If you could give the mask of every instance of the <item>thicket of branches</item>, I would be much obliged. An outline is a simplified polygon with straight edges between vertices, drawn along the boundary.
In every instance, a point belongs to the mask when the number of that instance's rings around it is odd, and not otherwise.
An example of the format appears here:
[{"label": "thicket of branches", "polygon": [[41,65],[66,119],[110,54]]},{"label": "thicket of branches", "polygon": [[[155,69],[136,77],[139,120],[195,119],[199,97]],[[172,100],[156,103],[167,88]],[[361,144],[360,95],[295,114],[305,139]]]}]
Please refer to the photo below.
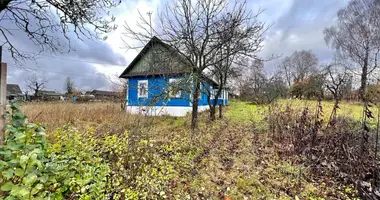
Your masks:
[{"label": "thicket of branches", "polygon": [[[0,39],[1,45],[7,47],[11,55],[16,61],[35,57],[35,53],[26,52],[15,45],[15,41],[17,36],[20,32],[24,34],[42,51],[61,52],[65,49],[62,38],[70,42],[71,32],[79,38],[93,38],[98,39],[102,38],[103,34],[113,31],[116,27],[113,23],[115,19],[109,12],[110,9],[120,4],[120,0],[69,0],[65,1],[53,0],[0,0]],[[69,44],[69,50],[72,48]]]}]

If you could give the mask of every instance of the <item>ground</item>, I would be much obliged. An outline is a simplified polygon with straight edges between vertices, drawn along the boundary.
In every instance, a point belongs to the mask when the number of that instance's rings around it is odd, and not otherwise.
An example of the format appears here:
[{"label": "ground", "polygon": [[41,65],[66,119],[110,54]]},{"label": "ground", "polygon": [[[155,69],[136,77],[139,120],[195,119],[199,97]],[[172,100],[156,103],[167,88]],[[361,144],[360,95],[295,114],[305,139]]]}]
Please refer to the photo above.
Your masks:
[{"label": "ground", "polygon": [[[178,152],[181,157],[181,167],[173,166],[175,173],[170,183],[181,189],[165,189],[166,197],[176,198],[215,199],[334,199],[348,199],[356,193],[352,185],[327,181],[316,181],[311,173],[309,168],[292,155],[288,155],[285,159],[276,152],[273,142],[268,135],[268,106],[261,106],[239,101],[231,101],[230,105],[225,108],[224,119],[213,122],[208,121],[208,113],[202,113],[200,117],[200,128],[194,132],[188,130],[190,117],[179,118],[173,117],[146,117],[131,115],[122,112],[119,104],[111,103],[78,104],[68,103],[34,103],[22,105],[22,109],[32,122],[40,122],[46,127],[50,139],[54,141],[54,130],[68,124],[76,128],[83,133],[91,131],[99,135],[111,133],[120,136],[125,132],[129,132],[129,137],[136,136],[147,138],[162,145],[173,145],[169,148],[179,148]],[[350,117],[356,120],[361,120],[362,107],[360,104],[343,102],[340,107],[338,115]],[[276,109],[284,109],[288,105],[301,113],[304,106],[314,110],[317,105],[317,101],[287,100],[280,100]],[[324,121],[328,119],[333,103],[323,101]],[[174,162],[171,157],[169,162]]]}]

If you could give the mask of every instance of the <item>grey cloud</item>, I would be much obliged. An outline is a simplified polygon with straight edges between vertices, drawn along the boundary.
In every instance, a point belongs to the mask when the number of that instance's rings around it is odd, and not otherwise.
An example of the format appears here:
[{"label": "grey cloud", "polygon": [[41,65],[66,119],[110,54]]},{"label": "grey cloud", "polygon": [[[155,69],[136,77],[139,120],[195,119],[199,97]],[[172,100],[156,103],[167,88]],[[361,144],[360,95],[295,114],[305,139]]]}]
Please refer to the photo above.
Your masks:
[{"label": "grey cloud", "polygon": [[[46,89],[60,91],[64,91],[64,82],[69,75],[74,81],[77,87],[82,90],[99,89],[110,89],[111,85],[110,81],[101,73],[95,68],[94,63],[106,67],[111,67],[126,66],[126,61],[124,56],[114,51],[111,46],[104,41],[98,41],[92,40],[82,37],[83,40],[78,39],[74,34],[69,34],[71,46],[75,49],[67,53],[68,42],[62,34],[52,33],[56,35],[57,40],[61,46],[63,51],[67,52],[63,54],[56,54],[52,55],[49,51],[42,52],[35,60],[28,60],[24,61],[23,66],[16,66],[6,47],[4,47],[3,57],[3,61],[8,63],[8,83],[12,83],[19,84],[24,90],[27,89],[25,82],[28,77],[35,73],[39,74],[49,80],[46,85]],[[40,48],[31,41],[24,32],[15,30],[15,25],[6,21],[0,21],[0,25],[7,28],[12,31],[11,42],[19,50],[25,52],[39,52]],[[0,41],[4,40],[0,35]],[[37,68],[41,70],[29,70]]]},{"label": "grey cloud", "polygon": [[[282,14],[276,19],[270,19],[274,23],[273,25],[266,34],[264,50],[259,54],[263,57],[266,58],[273,54],[287,56],[296,50],[309,49],[316,53],[321,62],[325,62],[329,60],[333,57],[333,51],[325,44],[323,32],[324,28],[331,26],[335,21],[338,10],[344,7],[348,2],[348,0],[298,0],[288,1],[289,5],[286,10],[281,10]],[[268,72],[273,72],[279,60],[274,60],[265,64]],[[271,9],[276,9],[275,5],[266,8],[271,12],[275,12]]]},{"label": "grey cloud", "polygon": [[[65,91],[64,84],[67,77],[71,77],[75,84],[77,89],[83,90],[102,89],[106,90],[110,89],[111,83],[103,74],[98,72],[92,65],[86,63],[62,60],[59,60],[51,58],[42,58],[39,65],[31,67],[30,68],[37,68],[37,70],[31,70],[29,68],[24,68],[12,65],[8,66],[8,83],[12,83],[19,84],[23,90],[27,90],[26,80],[33,74],[43,77],[47,79],[46,89],[49,90],[61,91]],[[28,62],[27,66],[33,65],[32,62]]]},{"label": "grey cloud", "polygon": [[71,52],[70,55],[71,56],[96,62],[106,63],[112,65],[125,66],[127,62],[124,56],[119,54],[115,52],[109,44],[104,41],[98,41],[87,39],[87,38],[82,41],[77,39],[78,38],[72,37],[73,38],[73,42],[75,42],[74,51]]}]

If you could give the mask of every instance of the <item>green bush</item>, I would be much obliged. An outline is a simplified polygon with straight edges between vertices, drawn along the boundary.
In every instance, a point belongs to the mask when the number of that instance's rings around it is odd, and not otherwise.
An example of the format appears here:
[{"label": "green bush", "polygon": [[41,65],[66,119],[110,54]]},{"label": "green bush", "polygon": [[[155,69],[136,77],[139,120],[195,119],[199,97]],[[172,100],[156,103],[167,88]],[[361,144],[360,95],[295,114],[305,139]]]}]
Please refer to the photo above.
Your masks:
[{"label": "green bush", "polygon": [[52,145],[47,142],[43,127],[39,124],[35,123],[28,123],[27,119],[19,109],[17,105],[11,105],[10,122],[6,129],[6,133],[5,144],[0,147],[0,155],[2,159],[0,162],[0,169],[1,173],[0,178],[0,195],[6,199],[66,199],[70,198],[83,199],[103,198],[106,184],[106,177],[109,172],[109,167],[93,150],[89,143],[83,141],[77,134],[73,134],[67,130],[60,130],[61,136],[60,143]]},{"label": "green bush", "polygon": [[190,143],[184,138],[176,138],[169,142],[160,142],[152,140],[142,135],[131,137],[127,132],[123,135],[116,135],[108,133],[97,135],[90,127],[88,132],[80,133],[75,129],[69,126],[65,126],[54,131],[50,136],[51,140],[47,140],[43,127],[37,123],[28,123],[27,119],[17,106],[13,105],[10,114],[10,122],[7,126],[5,146],[0,147],[0,155],[3,159],[0,163],[0,168],[2,172],[0,176],[1,195],[7,199],[137,199],[146,199],[183,198],[188,195],[183,186],[190,171],[196,151],[183,144]]},{"label": "green bush", "polygon": [[161,199],[173,197],[177,199],[186,195],[178,183],[182,173],[190,170],[190,165],[192,157],[190,149],[186,149],[183,145],[185,141],[175,140],[168,143],[162,143],[142,137],[138,138],[131,137],[127,132],[121,136],[106,134],[103,139],[98,139],[98,143],[99,151],[108,162],[112,170],[110,177],[108,186],[109,190],[108,194],[108,198],[115,199]]}]

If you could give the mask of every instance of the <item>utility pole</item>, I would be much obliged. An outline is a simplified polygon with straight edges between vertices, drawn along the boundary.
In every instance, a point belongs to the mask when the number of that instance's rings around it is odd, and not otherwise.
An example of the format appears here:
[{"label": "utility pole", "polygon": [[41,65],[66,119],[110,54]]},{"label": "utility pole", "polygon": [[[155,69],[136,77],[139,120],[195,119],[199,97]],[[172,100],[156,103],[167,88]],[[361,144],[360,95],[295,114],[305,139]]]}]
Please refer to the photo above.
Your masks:
[{"label": "utility pole", "polygon": [[1,62],[0,71],[0,146],[4,145],[5,135],[5,118],[6,102],[6,98],[7,72],[7,64],[2,62],[2,46],[0,46],[0,64]]},{"label": "utility pole", "polygon": [[152,11],[149,11],[147,14],[149,17],[150,33],[151,39],[153,36],[153,30],[151,18],[152,14]]}]

